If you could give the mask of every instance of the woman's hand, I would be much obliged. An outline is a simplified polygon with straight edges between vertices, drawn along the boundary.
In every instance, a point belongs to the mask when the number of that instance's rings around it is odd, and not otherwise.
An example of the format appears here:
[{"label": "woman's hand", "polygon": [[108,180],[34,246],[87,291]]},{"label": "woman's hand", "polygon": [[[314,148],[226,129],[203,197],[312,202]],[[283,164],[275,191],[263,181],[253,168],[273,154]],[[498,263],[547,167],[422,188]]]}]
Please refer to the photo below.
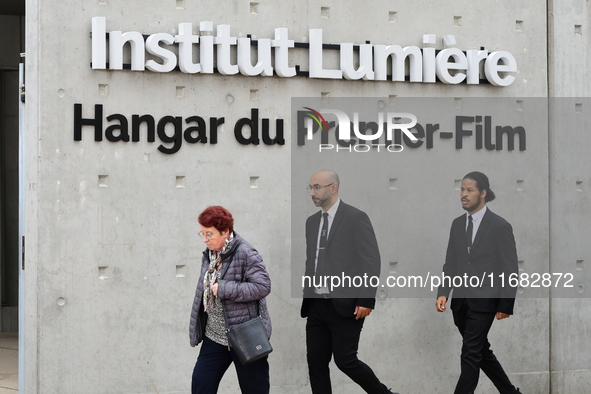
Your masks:
[{"label": "woman's hand", "polygon": [[214,296],[217,297],[218,283],[212,284],[210,288]]}]

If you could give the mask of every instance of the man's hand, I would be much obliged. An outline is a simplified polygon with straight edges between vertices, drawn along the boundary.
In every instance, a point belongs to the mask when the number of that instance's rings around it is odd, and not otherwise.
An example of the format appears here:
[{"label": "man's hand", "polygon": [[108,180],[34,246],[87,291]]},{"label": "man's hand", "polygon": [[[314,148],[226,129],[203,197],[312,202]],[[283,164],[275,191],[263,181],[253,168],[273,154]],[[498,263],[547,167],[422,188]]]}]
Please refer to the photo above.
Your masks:
[{"label": "man's hand", "polygon": [[496,319],[499,320],[504,319],[510,317],[510,316],[511,315],[500,312],[497,312],[496,315]]},{"label": "man's hand", "polygon": [[360,306],[356,306],[354,314],[356,316],[356,320],[369,316],[372,310],[371,308],[362,307]]},{"label": "man's hand", "polygon": [[436,308],[438,312],[444,312],[446,311],[446,307],[447,297],[443,296],[441,296],[437,298],[436,303]]}]

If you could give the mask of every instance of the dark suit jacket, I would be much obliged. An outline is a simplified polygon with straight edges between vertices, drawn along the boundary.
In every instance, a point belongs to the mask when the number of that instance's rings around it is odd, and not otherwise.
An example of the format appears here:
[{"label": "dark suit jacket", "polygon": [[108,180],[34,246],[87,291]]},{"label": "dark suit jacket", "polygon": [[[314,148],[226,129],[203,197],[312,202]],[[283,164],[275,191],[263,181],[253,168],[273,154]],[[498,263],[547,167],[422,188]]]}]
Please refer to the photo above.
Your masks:
[{"label": "dark suit jacket", "polygon": [[[500,312],[512,315],[515,300],[515,296],[517,288],[509,286],[509,275],[518,272],[516,247],[511,225],[503,218],[495,214],[488,208],[482,219],[469,254],[467,249],[466,232],[466,214],[455,219],[452,223],[445,261],[443,268],[444,275],[450,277],[477,276],[481,282],[484,276],[483,285],[475,286],[471,285],[455,287],[445,280],[438,290],[438,296],[448,297],[453,287],[452,311],[460,308],[462,299],[467,299],[469,308],[478,312]],[[504,286],[501,286],[501,279],[499,275],[504,273]]]},{"label": "dark suit jacket", "polygon": [[[371,276],[379,277],[381,265],[378,245],[372,225],[366,213],[345,203],[341,200],[328,235],[325,257],[326,275],[347,276],[354,282],[354,276],[362,278],[366,275],[368,284]],[[356,305],[374,309],[376,288],[357,287],[353,286],[346,286],[333,289],[330,294],[334,306],[338,313],[344,317],[353,316]],[[307,254],[305,272],[306,276],[313,277],[315,272],[315,262],[318,234],[321,217],[320,211],[306,219],[306,246]],[[313,288],[307,286],[304,290],[304,298],[301,311],[301,317],[307,317],[310,298],[317,298]]]}]

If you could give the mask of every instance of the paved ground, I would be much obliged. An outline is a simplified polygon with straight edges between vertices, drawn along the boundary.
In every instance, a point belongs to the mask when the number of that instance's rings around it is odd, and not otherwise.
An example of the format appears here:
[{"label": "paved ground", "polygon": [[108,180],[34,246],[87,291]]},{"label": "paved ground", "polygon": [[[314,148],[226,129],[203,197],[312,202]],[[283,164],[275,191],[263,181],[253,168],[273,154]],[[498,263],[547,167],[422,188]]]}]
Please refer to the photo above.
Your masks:
[{"label": "paved ground", "polygon": [[18,333],[0,333],[0,394],[14,394],[18,393]]}]

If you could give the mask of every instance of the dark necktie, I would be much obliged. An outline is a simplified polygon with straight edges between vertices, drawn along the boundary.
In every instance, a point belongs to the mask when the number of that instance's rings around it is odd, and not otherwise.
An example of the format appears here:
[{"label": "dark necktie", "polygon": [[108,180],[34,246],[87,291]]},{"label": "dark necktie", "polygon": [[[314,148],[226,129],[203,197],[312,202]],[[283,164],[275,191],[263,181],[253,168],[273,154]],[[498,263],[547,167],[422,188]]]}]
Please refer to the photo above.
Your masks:
[{"label": "dark necktie", "polygon": [[469,221],[466,232],[466,236],[468,251],[469,254],[472,246],[473,229],[473,225],[472,216],[470,215],[469,214],[468,219]]},{"label": "dark necktie", "polygon": [[323,215],[323,225],[321,230],[317,262],[316,271],[316,276],[324,276],[325,265],[324,263],[327,240],[328,230],[328,213],[324,212]]}]

